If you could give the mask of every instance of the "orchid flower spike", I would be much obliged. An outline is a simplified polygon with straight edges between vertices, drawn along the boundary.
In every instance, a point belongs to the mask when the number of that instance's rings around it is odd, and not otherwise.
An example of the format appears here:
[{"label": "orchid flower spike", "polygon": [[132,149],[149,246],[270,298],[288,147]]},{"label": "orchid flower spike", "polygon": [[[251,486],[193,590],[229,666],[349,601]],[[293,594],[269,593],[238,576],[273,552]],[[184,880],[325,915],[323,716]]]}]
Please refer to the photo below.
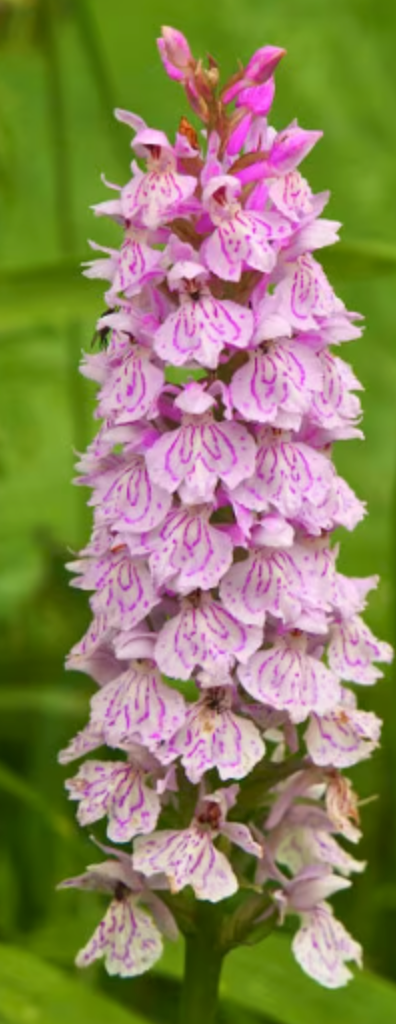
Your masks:
[{"label": "orchid flower spike", "polygon": [[199,134],[183,114],[174,141],[133,114],[119,110],[115,116],[132,131],[132,178],[95,211],[120,225],[120,248],[104,249],[86,266],[85,275],[104,279],[107,310],[97,324],[102,347],[83,356],[82,373],[98,383],[96,417],[103,421],[95,438],[79,460],[77,482],[92,488],[93,536],[71,565],[74,586],[88,591],[93,623],[69,655],[68,667],[89,674],[95,684],[86,725],[59,756],[62,763],[84,758],[66,787],[82,827],[101,821],[112,844],[107,860],[64,885],[105,891],[110,902],[102,920],[76,960],[80,967],[102,957],[109,974],[136,975],[150,968],[161,955],[164,937],[175,938],[204,903],[216,905],[216,922],[226,915],[229,944],[238,944],[239,907],[254,894],[262,899],[269,930],[291,914],[299,921],[291,949],[302,969],[326,987],[344,985],[352,975],[347,963],[361,964],[361,948],[334,916],[328,899],[365,867],[342,844],[360,838],[356,796],[341,771],[372,755],[379,743],[380,723],[374,713],[357,709],[356,691],[381,677],[377,663],[391,661],[390,646],[376,638],[361,617],[377,577],[349,578],[338,571],[335,529],[353,530],[366,513],[365,504],[338,474],[331,457],[333,442],[361,436],[360,381],[333,347],[361,336],[360,320],[336,295],[314,254],[337,240],[339,224],[321,216],[329,194],[314,195],[299,166],[322,135],[296,124],[277,130],[267,121],[275,91],[274,73],[285,51],[265,45],[222,86],[215,59],[196,60],[182,32],[166,26],[157,46],[167,75],[181,86],[203,129]]}]

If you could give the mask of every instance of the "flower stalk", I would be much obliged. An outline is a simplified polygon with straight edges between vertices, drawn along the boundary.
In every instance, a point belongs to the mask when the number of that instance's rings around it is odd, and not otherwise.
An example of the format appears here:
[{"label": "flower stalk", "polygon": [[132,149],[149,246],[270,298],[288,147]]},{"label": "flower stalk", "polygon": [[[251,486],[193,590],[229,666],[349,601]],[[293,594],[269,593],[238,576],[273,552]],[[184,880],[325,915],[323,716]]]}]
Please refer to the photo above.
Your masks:
[{"label": "flower stalk", "polygon": [[218,915],[214,907],[202,904],[197,912],[196,925],[194,932],[186,936],[185,943],[185,961],[180,1006],[180,1024],[202,1024],[203,1019],[208,1024],[214,1024],[218,1002],[218,996],[223,956],[219,946]]}]

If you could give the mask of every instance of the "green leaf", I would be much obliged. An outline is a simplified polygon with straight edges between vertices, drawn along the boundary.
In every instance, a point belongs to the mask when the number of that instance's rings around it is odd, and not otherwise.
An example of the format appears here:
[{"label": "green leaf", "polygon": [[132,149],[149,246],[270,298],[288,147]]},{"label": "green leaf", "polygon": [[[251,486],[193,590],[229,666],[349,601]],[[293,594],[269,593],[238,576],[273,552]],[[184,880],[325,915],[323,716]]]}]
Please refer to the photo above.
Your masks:
[{"label": "green leaf", "polygon": [[104,286],[96,281],[88,282],[82,278],[77,260],[64,260],[53,264],[40,266],[36,268],[22,267],[16,271],[2,271],[0,275],[0,303],[2,311],[1,332],[32,330],[32,325],[41,326],[58,326],[68,322],[71,317],[87,316],[92,318],[93,324],[102,311]]},{"label": "green leaf", "polygon": [[339,244],[324,251],[321,255],[321,260],[328,274],[345,279],[355,279],[368,278],[389,273],[396,273],[396,246],[380,241],[354,241],[346,242],[342,240]]},{"label": "green leaf", "polygon": [[14,798],[21,801],[38,812],[54,832],[65,841],[75,842],[75,830],[69,819],[64,815],[52,809],[43,796],[34,787],[5,764],[0,763],[0,791],[6,792]]},{"label": "green leaf", "polygon": [[0,949],[0,1024],[143,1024],[143,1017],[128,1012],[119,1005],[101,994],[93,992],[81,983],[42,961],[31,954],[13,947],[2,945]]},{"label": "green leaf", "polygon": [[86,713],[88,696],[85,692],[81,693],[74,690],[43,688],[34,689],[30,686],[20,686],[14,683],[10,688],[4,687],[0,688],[0,712],[3,714],[7,712],[12,713],[16,711],[24,716],[26,713],[37,712],[54,716],[62,719],[66,717],[74,719],[79,715]]},{"label": "green leaf", "polygon": [[225,998],[234,1000],[253,1011],[265,1014],[281,1024],[372,1024],[396,1020],[396,986],[368,972],[358,973],[346,988],[330,991],[322,988],[304,974],[293,959],[289,938],[274,934],[262,944],[253,948],[242,948],[226,957],[220,992]]}]

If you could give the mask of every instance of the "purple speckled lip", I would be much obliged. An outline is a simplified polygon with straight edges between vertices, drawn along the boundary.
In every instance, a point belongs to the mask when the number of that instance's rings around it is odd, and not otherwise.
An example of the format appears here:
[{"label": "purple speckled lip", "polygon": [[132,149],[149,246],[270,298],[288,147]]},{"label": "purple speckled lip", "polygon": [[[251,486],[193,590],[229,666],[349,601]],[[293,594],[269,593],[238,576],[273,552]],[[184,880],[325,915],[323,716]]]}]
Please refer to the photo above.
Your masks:
[{"label": "purple speckled lip", "polygon": [[[158,45],[167,76],[182,85],[202,131],[182,117],[174,142],[133,113],[117,109],[116,118],[133,131],[132,178],[95,211],[116,220],[122,232],[119,250],[92,245],[99,258],[86,264],[86,277],[105,279],[108,310],[97,323],[98,350],[85,353],[81,372],[99,385],[95,416],[103,425],[77,464],[79,484],[92,488],[93,537],[70,565],[74,586],[87,591],[94,621],[70,653],[67,667],[91,675],[97,687],[90,699],[88,722],[58,756],[62,764],[83,759],[66,787],[82,827],[104,821],[111,847],[98,844],[108,857],[65,885],[105,891],[110,899],[103,918],[76,960],[83,967],[102,957],[108,972],[126,977],[142,973],[160,958],[164,936],[175,938],[186,920],[182,890],[189,888],[198,900],[221,904],[239,891],[238,904],[227,902],[226,942],[250,941],[249,924],[280,925],[287,913],[300,918],[292,949],[303,970],[329,989],[350,979],[349,962],[361,963],[361,949],[332,914],[329,897],[350,885],[349,875],[364,868],[341,844],[359,839],[358,797],[341,771],[372,755],[379,743],[380,722],[372,712],[359,710],[351,684],[372,686],[382,674],[376,663],[392,659],[391,647],[375,637],[360,617],[378,577],[349,578],[338,570],[335,529],[353,530],[366,513],[365,504],[337,473],[331,454],[335,441],[361,437],[360,385],[348,363],[330,348],[361,336],[360,319],[336,295],[314,253],[338,240],[339,223],[322,216],[329,193],[314,194],[298,167],[323,134],[292,124],[278,132],[268,122],[275,89],[274,72],[285,51],[265,45],[222,88],[215,60],[197,62],[183,33],[167,26]],[[188,898],[188,916],[197,912]]]}]

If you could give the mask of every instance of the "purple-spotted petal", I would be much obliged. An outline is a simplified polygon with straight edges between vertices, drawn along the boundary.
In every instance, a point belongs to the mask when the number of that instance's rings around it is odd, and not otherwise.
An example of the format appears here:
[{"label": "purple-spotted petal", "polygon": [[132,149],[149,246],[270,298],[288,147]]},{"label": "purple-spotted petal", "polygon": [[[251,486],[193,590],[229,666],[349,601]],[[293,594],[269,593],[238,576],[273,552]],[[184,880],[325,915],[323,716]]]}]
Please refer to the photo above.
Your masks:
[{"label": "purple-spotted petal", "polygon": [[299,429],[303,415],[310,409],[313,395],[321,389],[322,375],[321,368],[316,354],[296,342],[290,343],[271,343],[266,352],[260,351],[251,354],[248,361],[234,374],[230,388],[233,405],[246,420],[288,429]]},{"label": "purple-spotted petal", "polygon": [[192,887],[197,898],[217,902],[234,894],[238,888],[237,880],[225,855],[216,849],[209,833],[201,831],[194,825],[188,829],[180,832],[165,830],[155,833],[148,838],[139,837],[135,842],[133,859],[134,867],[145,875],[149,876],[162,871],[168,879],[171,891],[177,893],[188,885]]},{"label": "purple-spotted petal", "polygon": [[184,601],[180,612],[166,623],[160,631],[155,648],[155,658],[160,668],[166,675],[188,681],[196,665],[205,668],[227,667],[236,660],[245,662],[260,645],[262,638],[262,631],[259,627],[245,625],[234,618],[221,604],[203,595],[198,605]]},{"label": "purple-spotted petal", "polygon": [[[239,209],[227,219],[223,218],[210,237],[203,244],[201,252],[205,262],[211,271],[225,280],[239,281],[244,268],[250,268],[266,274],[271,273],[276,261],[276,253],[271,244],[273,240],[286,238],[291,231],[290,224],[275,213],[260,214],[250,211]],[[215,217],[212,206],[211,217]]]},{"label": "purple-spotted petal", "polygon": [[176,734],[161,754],[166,760],[179,757],[189,780],[193,783],[198,783],[206,771],[216,768],[222,780],[244,778],[264,755],[265,747],[258,730],[254,723],[233,713],[230,707],[231,701],[227,696],[227,691],[210,691],[187,712],[185,724]]},{"label": "purple-spotted petal", "polygon": [[303,605],[306,586],[303,573],[295,557],[295,547],[283,550],[265,548],[252,551],[245,560],[235,563],[223,578],[220,585],[220,595],[225,608],[240,621],[248,624],[263,625],[268,612],[282,619],[285,624],[294,625],[298,622]]},{"label": "purple-spotted petal", "polygon": [[355,961],[360,967],[362,953],[360,945],[354,941],[341,923],[335,919],[329,906],[322,904],[302,917],[302,924],[293,941],[292,946],[293,953],[298,963],[308,975],[325,987],[332,989],[344,986],[353,976],[351,972],[344,964],[349,961]]},{"label": "purple-spotted petal", "polygon": [[294,328],[306,331],[318,329],[319,324],[321,319],[343,311],[344,307],[342,301],[337,299],[326,277],[322,268],[310,254],[301,255],[294,263],[287,265],[286,273],[281,282],[277,286],[275,294],[279,303],[279,308],[287,317]]},{"label": "purple-spotted petal", "polygon": [[90,723],[69,742],[67,747],[60,751],[58,758],[59,764],[65,764],[82,757],[96,749],[105,743],[102,729]]},{"label": "purple-spotted petal", "polygon": [[157,400],[160,394],[164,381],[164,373],[150,361],[150,351],[138,345],[130,345],[130,351],[123,360],[120,366],[117,366],[107,378],[99,394],[98,413],[100,417],[111,419],[115,424],[128,424],[144,418],[151,418],[157,415]]},{"label": "purple-spotted petal", "polygon": [[183,485],[182,498],[189,504],[211,501],[218,481],[223,480],[231,489],[253,473],[255,458],[255,443],[245,427],[237,423],[214,422],[211,411],[199,417],[185,415],[182,427],[161,436],[148,451],[146,457],[148,471],[152,479],[171,494]]},{"label": "purple-spotted petal", "polygon": [[143,456],[135,454],[103,475],[91,502],[98,508],[98,518],[103,522],[109,522],[116,530],[125,530],[138,533],[149,531],[160,524],[169,510],[172,500],[168,492],[150,479]]},{"label": "purple-spotted petal", "polygon": [[150,832],[155,828],[160,812],[160,802],[157,793],[146,785],[142,771],[127,762],[101,762],[92,760],[84,763],[75,777],[65,783],[70,799],[79,801],[77,816],[80,825],[90,824],[108,816],[107,836],[114,842],[128,842],[137,834]]},{"label": "purple-spotted petal", "polygon": [[328,650],[328,656],[330,667],[344,680],[367,685],[372,684],[384,674],[373,664],[375,661],[390,662],[393,656],[393,652],[390,645],[377,639],[360,617],[356,615],[351,618],[332,625]]},{"label": "purple-spotted petal", "polygon": [[153,751],[164,741],[169,740],[183,724],[185,717],[185,705],[183,697],[176,691],[162,681],[161,676],[154,662],[146,660],[142,662],[132,661],[128,669],[101,689],[91,700],[91,724],[102,730],[106,743],[113,747],[124,747],[133,740],[137,739]]},{"label": "purple-spotted petal", "polygon": [[313,715],[309,723],[305,736],[305,740],[309,754],[315,764],[322,766],[330,765],[337,768],[349,767],[371,756],[372,752],[379,745],[381,722],[374,713],[339,707],[337,709],[321,717]]},{"label": "purple-spotted petal", "polygon": [[301,219],[310,215],[313,211],[313,198],[311,189],[308,183],[297,170],[291,170],[281,177],[275,179],[269,186],[269,195],[274,206],[284,215],[297,222]]},{"label": "purple-spotted petal", "polygon": [[119,629],[128,630],[137,625],[158,602],[147,564],[143,559],[132,559],[123,545],[120,551],[110,552],[102,558],[86,560],[86,567],[76,584],[83,588],[96,591],[91,600],[91,605],[96,615],[105,614],[110,626]]},{"label": "purple-spotted petal", "polygon": [[151,968],[163,953],[163,945],[161,935],[151,917],[137,905],[136,899],[130,895],[112,901],[106,913],[88,943],[77,955],[76,962],[77,967],[86,967],[98,959],[104,958],[105,966],[108,974],[123,977],[131,977],[139,975]]},{"label": "purple-spotted petal", "polygon": [[305,720],[312,711],[322,715],[336,707],[340,699],[340,685],[337,676],[321,662],[307,654],[302,644],[305,638],[301,637],[288,642],[281,640],[272,648],[263,652],[256,653],[247,664],[239,667],[238,674],[243,686],[251,695],[264,704],[277,709],[287,711],[292,721],[298,723]]},{"label": "purple-spotted petal", "polygon": [[310,417],[316,425],[329,431],[338,428],[351,428],[361,417],[361,405],[357,396],[353,394],[353,390],[360,389],[361,385],[348,365],[340,358],[325,350],[317,356],[322,372],[322,387],[313,397],[310,413]]},{"label": "purple-spotted petal", "polygon": [[229,300],[220,301],[209,295],[204,295],[197,301],[192,300],[184,301],[176,312],[171,314],[157,331],[154,338],[154,349],[163,360],[178,366],[195,359],[202,366],[213,369],[217,367],[221,353],[225,347],[246,348],[253,334],[254,324],[253,315],[249,309]]},{"label": "purple-spotted petal", "polygon": [[149,559],[150,568],[155,585],[159,587],[165,583],[178,593],[187,594],[196,589],[208,590],[216,586],[232,563],[233,545],[229,535],[211,525],[208,520],[211,511],[210,506],[200,508],[177,508],[170,511],[163,524],[148,539],[149,547],[152,552]]},{"label": "purple-spotted petal", "polygon": [[269,429],[263,428],[258,440],[258,444],[255,471],[252,477],[240,484],[233,493],[236,499],[253,511],[263,511],[268,509],[269,503],[288,519],[298,518],[303,508],[321,506],[330,494],[334,475],[332,466],[328,458],[303,442],[293,441],[286,436],[278,435]]},{"label": "purple-spotted petal", "polygon": [[161,250],[152,248],[144,239],[144,232],[132,232],[132,237],[127,236],[121,245],[118,255],[115,271],[112,281],[112,293],[124,292],[127,298],[137,294],[145,283],[154,275],[159,273],[162,256]]},{"label": "purple-spotted petal", "polygon": [[153,169],[144,174],[136,167],[134,178],[121,190],[121,207],[123,216],[129,220],[139,218],[144,225],[149,228],[156,228],[173,215],[176,211],[178,206],[193,195],[197,183],[195,177],[179,174],[174,170],[173,162],[170,158],[168,166]]}]

